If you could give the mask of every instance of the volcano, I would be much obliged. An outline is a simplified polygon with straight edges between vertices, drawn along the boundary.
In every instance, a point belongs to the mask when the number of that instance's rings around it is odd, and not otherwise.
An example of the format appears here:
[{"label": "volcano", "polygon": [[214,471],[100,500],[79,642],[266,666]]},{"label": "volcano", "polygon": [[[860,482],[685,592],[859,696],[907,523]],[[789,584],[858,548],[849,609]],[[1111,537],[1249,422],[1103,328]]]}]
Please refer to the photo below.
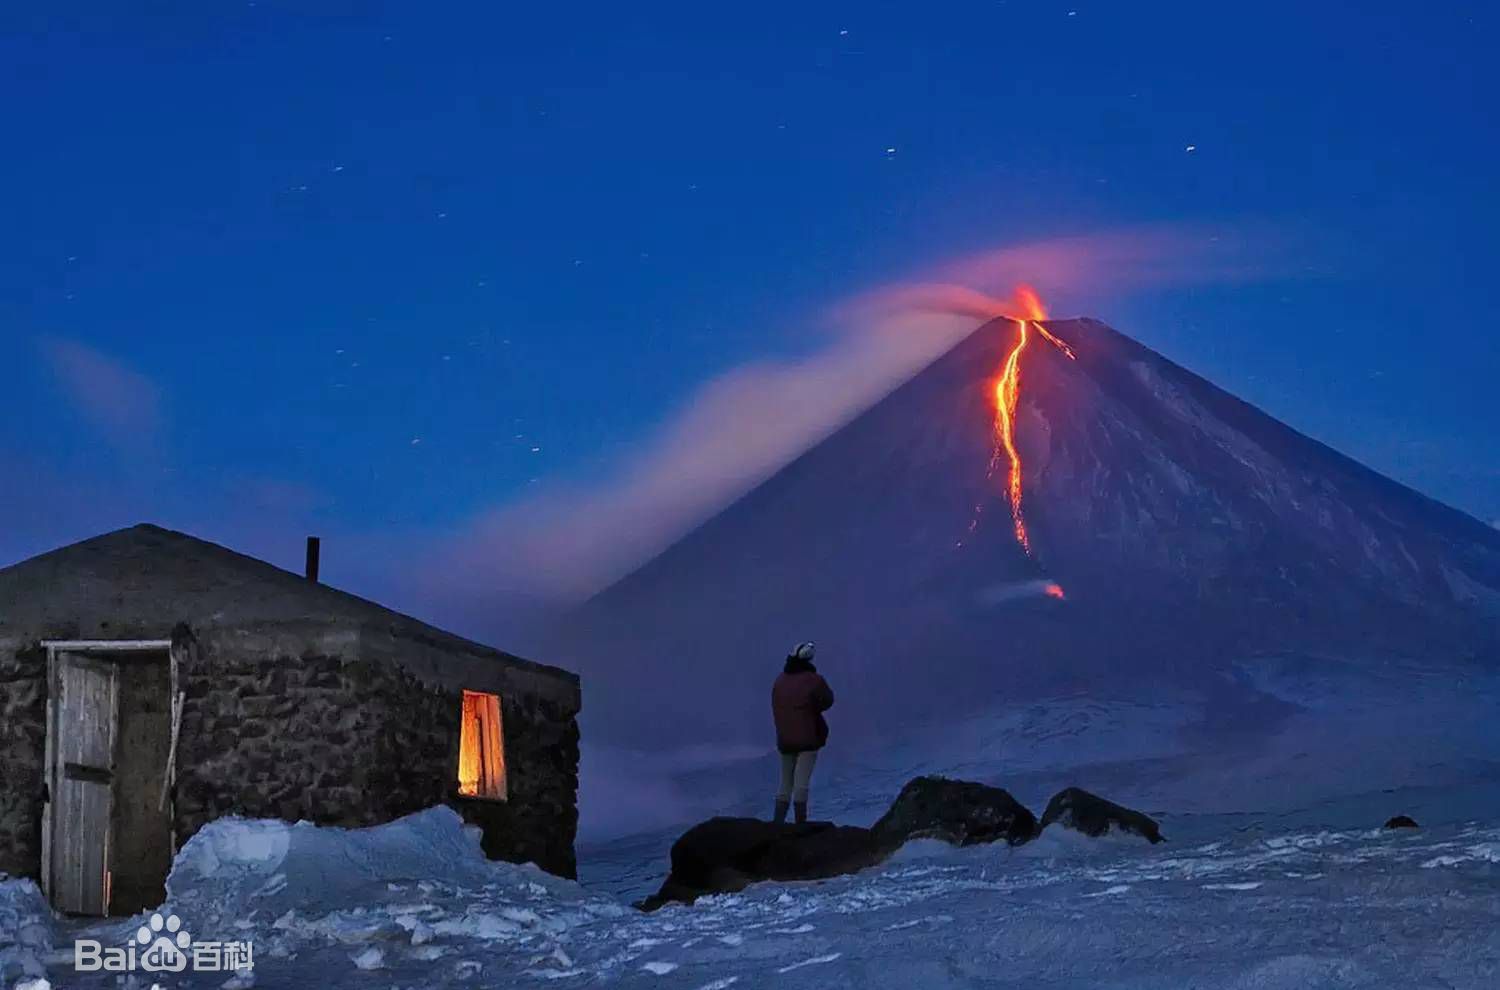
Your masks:
[{"label": "volcano", "polygon": [[[1389,479],[1300,433],[1095,319],[1035,320],[1031,347],[1018,337],[1029,324],[1004,317],[987,323],[897,389],[655,558],[574,611],[551,649],[581,669],[590,688],[595,730],[608,739],[648,746],[674,739],[752,739],[764,734],[767,687],[790,643],[815,639],[821,668],[840,689],[839,730],[877,734],[911,717],[941,718],[1001,697],[1013,701],[1065,692],[1147,692],[1166,687],[1218,691],[1267,657],[1372,665],[1413,661],[1455,672],[1500,661],[1500,531]],[[1020,377],[1006,416],[997,418],[1009,362]]]}]

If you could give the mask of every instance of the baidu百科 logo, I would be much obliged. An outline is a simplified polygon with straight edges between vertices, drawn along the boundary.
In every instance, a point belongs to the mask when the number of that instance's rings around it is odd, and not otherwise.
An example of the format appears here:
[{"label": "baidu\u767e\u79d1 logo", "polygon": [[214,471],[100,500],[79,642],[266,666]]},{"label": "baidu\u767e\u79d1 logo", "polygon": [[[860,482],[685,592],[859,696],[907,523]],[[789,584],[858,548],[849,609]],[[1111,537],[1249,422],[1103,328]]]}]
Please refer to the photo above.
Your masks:
[{"label": "baidu\u767e\u79d1 logo", "polygon": [[147,922],[139,927],[131,941],[124,948],[108,947],[94,939],[78,939],[74,945],[74,967],[79,972],[101,971],[122,973],[135,971],[179,973],[189,969],[196,971],[225,971],[240,972],[253,969],[253,946],[251,942],[194,941],[178,916],[170,913],[165,916],[158,912],[151,915]]}]

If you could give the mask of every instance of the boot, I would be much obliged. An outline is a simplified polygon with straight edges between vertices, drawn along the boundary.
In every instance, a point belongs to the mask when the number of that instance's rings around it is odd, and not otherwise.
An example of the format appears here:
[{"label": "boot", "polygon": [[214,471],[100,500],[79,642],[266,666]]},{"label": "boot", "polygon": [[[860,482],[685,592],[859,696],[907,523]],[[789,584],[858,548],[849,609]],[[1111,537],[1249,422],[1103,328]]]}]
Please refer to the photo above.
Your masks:
[{"label": "boot", "polygon": [[794,807],[795,823],[801,824],[806,822],[808,809],[806,800],[795,802]]},{"label": "boot", "polygon": [[789,804],[787,800],[778,798],[775,803],[773,822],[779,824],[785,823]]}]

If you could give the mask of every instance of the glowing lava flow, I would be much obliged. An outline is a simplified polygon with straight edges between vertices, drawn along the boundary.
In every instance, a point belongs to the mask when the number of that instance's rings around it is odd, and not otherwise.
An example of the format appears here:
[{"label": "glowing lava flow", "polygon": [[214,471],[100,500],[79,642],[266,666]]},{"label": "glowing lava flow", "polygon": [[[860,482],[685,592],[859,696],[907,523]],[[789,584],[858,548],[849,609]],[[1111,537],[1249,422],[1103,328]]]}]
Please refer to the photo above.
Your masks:
[{"label": "glowing lava flow", "polygon": [[1077,359],[1071,349],[1038,322],[1047,318],[1047,313],[1035,291],[1029,285],[1017,286],[1015,298],[1023,312],[1021,316],[1014,318],[1019,328],[1017,343],[1007,357],[995,386],[995,448],[991,463],[991,474],[998,465],[1003,451],[1009,461],[1008,494],[1016,539],[1026,553],[1030,555],[1031,549],[1022,509],[1023,490],[1021,457],[1015,441],[1015,421],[1020,392],[1020,359],[1029,342],[1029,332],[1032,327],[1045,339],[1057,347],[1070,359]]}]

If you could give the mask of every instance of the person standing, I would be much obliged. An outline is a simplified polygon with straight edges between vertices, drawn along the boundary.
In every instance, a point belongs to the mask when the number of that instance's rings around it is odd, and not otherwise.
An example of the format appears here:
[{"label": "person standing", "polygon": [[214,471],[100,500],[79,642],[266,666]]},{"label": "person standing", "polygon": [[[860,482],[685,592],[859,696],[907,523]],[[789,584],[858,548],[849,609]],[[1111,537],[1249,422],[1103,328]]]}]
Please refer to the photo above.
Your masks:
[{"label": "person standing", "polygon": [[816,646],[810,641],[797,645],[786,658],[783,671],[775,680],[771,694],[771,703],[781,767],[781,781],[775,804],[774,822],[785,822],[789,804],[795,808],[795,822],[806,822],[810,780],[819,750],[827,743],[829,728],[823,715],[834,703],[834,692],[812,663]]}]

